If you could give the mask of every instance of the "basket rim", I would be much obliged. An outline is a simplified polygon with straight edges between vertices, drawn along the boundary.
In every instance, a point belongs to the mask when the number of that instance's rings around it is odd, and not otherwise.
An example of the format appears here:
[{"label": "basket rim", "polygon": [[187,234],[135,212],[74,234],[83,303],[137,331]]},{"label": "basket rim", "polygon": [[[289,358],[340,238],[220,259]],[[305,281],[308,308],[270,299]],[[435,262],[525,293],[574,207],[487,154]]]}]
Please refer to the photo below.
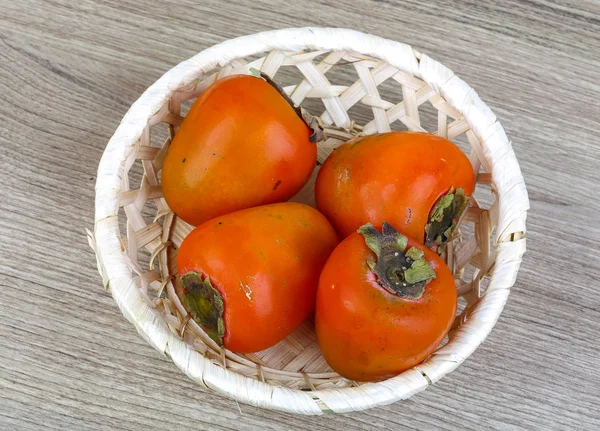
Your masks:
[{"label": "basket rim", "polygon": [[[407,398],[422,390],[459,366],[489,334],[503,309],[511,287],[515,281],[525,246],[525,220],[529,206],[526,188],[513,149],[496,117],[470,86],[441,64],[405,44],[349,29],[307,27],[273,30],[227,40],[202,51],[172,68],[146,90],[127,112],[107,145],[99,165],[96,185],[94,234],[89,233],[90,243],[96,252],[98,268],[107,287],[124,315],[153,347],[169,357],[187,375],[204,386],[243,402],[262,407],[302,414],[357,411]],[[217,366],[173,334],[164,321],[142,299],[133,280],[129,258],[121,249],[118,219],[121,182],[127,159],[149,121],[177,89],[189,84],[203,73],[236,59],[273,50],[299,51],[307,48],[315,50],[348,50],[380,59],[425,81],[461,113],[481,143],[484,152],[492,158],[501,150],[503,156],[491,170],[499,206],[499,218],[495,241],[497,248],[496,262],[490,274],[490,286],[495,285],[481,298],[469,320],[462,324],[450,343],[438,350],[426,361],[387,381],[340,389],[325,389],[308,392],[264,383]]]}]

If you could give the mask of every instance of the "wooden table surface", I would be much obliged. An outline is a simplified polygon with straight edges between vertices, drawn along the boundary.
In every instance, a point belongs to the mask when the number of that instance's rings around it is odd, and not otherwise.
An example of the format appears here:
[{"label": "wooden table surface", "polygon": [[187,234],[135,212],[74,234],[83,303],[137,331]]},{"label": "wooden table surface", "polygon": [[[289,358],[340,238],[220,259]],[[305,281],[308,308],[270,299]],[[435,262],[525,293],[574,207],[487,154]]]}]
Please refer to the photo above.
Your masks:
[{"label": "wooden table surface", "polygon": [[[86,0],[0,0],[0,320],[0,429],[208,429],[212,430],[347,429],[600,429],[600,360],[598,356],[600,325],[600,140],[600,3],[595,1],[423,1],[364,0],[281,2],[271,0],[216,1]],[[442,62],[471,84],[499,117],[513,143],[527,183],[532,205],[528,220],[528,251],[503,315],[487,340],[459,369],[408,401],[356,414],[301,417],[253,408],[201,390],[142,340],[122,316],[103,287],[83,230],[92,228],[95,174],[103,149],[127,109],[149,85],[175,64],[218,42],[260,30],[307,25],[348,27],[408,43]]]}]

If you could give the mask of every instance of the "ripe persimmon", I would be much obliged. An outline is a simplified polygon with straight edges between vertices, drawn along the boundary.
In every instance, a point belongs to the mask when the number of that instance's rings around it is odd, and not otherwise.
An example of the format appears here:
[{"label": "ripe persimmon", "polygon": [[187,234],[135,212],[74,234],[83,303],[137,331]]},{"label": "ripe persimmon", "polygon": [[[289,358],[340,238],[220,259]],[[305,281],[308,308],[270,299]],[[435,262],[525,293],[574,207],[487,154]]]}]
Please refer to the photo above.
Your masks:
[{"label": "ripe persimmon", "polygon": [[263,350],[282,340],[301,324],[314,310],[319,274],[329,255],[338,243],[337,235],[325,217],[315,209],[303,204],[287,202],[249,208],[215,218],[195,228],[184,240],[178,251],[177,261],[179,277],[177,292],[186,308],[195,320],[215,342],[233,351],[245,353]]},{"label": "ripe persimmon", "polygon": [[325,215],[340,234],[345,237],[356,231],[362,225],[370,222],[379,230],[385,220],[404,234],[430,246],[443,246],[449,238],[457,219],[466,207],[475,185],[473,169],[468,157],[453,143],[444,138],[425,133],[405,132],[392,132],[360,137],[341,145],[326,160],[320,170],[315,184],[315,195],[318,209]]},{"label": "ripe persimmon", "polygon": [[321,273],[317,295],[315,322],[318,343],[325,359],[334,370],[346,378],[358,381],[380,381],[394,376],[424,360],[441,343],[451,327],[456,312],[457,298],[453,276],[444,262],[435,252],[398,232],[384,221],[382,234],[369,223],[341,242],[330,256]]},{"label": "ripe persimmon", "polygon": [[317,150],[310,138],[313,133],[298,113],[279,92],[276,88],[265,80],[254,76],[234,75],[217,81],[204,91],[194,103],[175,136],[167,153],[162,170],[162,192],[169,206],[180,218],[193,225],[233,211],[260,205],[285,201],[295,195],[307,181],[315,167]]}]

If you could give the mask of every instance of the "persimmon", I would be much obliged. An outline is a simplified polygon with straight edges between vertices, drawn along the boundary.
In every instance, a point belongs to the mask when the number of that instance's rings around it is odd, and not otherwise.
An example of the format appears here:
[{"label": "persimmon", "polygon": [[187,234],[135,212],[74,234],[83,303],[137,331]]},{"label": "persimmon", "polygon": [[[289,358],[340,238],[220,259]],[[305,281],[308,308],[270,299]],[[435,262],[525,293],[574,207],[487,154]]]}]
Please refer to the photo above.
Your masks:
[{"label": "persimmon", "polygon": [[382,234],[369,223],[341,242],[332,253],[322,271],[318,288],[315,317],[317,341],[325,359],[334,370],[344,377],[357,381],[380,381],[394,376],[424,360],[443,340],[450,328],[456,312],[457,298],[453,276],[444,262],[435,252],[398,232],[390,225],[383,222]]},{"label": "persimmon", "polygon": [[473,193],[475,183],[472,165],[466,155],[453,143],[441,137],[424,133],[406,132],[393,132],[360,137],[341,145],[326,160],[320,170],[315,184],[315,195],[318,209],[324,214],[344,238],[369,221],[379,230],[384,220],[407,235],[430,246],[443,246],[448,240],[459,216],[467,206],[469,196]]},{"label": "persimmon", "polygon": [[167,203],[176,214],[191,225],[198,225],[205,221],[230,212],[259,205],[285,201],[295,195],[308,180],[316,164],[317,147],[310,141],[313,131],[303,120],[300,114],[272,84],[261,78],[247,75],[236,75],[218,80],[205,90],[193,104],[175,136],[167,153],[162,170],[162,192]]},{"label": "persimmon", "polygon": [[303,204],[287,202],[249,208],[215,218],[195,228],[184,240],[178,251],[177,261],[179,278],[177,292],[186,308],[195,320],[215,342],[233,351],[245,353],[263,350],[282,340],[301,324],[314,310],[319,274],[329,255],[338,243],[337,235],[325,217],[315,209]]}]

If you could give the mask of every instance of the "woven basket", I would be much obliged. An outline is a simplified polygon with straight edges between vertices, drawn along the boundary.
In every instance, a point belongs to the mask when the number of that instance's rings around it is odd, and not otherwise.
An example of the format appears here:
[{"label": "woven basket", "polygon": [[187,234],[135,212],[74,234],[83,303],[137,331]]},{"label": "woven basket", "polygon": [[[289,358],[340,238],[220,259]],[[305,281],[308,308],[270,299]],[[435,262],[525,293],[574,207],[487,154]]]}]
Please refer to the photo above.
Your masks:
[{"label": "woven basket", "polygon": [[[105,288],[109,289],[123,314],[149,343],[173,361],[186,374],[202,386],[255,406],[303,414],[357,411],[411,397],[460,365],[486,337],[498,319],[515,280],[525,247],[525,220],[529,205],[525,185],[509,140],[493,113],[464,81],[438,62],[404,44],[345,29],[307,28],[266,32],[230,40],[210,48],[173,68],[155,83],[133,104],[108,144],[99,165],[96,189],[94,233],[88,232]],[[422,363],[385,382],[361,384],[344,379],[330,369],[319,352],[310,320],[279,344],[259,353],[242,355],[219,348],[187,315],[175,293],[176,250],[192,227],[175,217],[161,196],[160,171],[167,149],[192,100],[219,78],[233,74],[248,74],[251,67],[263,71],[281,84],[294,101],[320,117],[326,127],[324,140],[319,143],[318,159],[321,163],[335,147],[356,135],[403,129],[432,132],[453,140],[469,155],[477,180],[476,194],[460,223],[460,230],[448,246],[447,261],[456,278],[460,309],[446,343]],[[314,176],[294,200],[312,203]]]}]

